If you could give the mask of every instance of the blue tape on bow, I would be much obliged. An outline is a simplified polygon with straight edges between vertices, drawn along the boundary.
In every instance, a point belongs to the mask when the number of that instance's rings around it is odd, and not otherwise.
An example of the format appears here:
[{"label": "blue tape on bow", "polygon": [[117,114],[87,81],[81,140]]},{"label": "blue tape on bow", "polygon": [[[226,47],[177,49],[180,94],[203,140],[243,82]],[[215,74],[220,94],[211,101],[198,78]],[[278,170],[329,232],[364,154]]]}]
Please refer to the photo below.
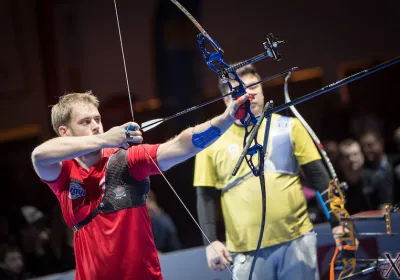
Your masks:
[{"label": "blue tape on bow", "polygon": [[327,207],[326,206],[326,205],[319,191],[317,191],[316,194],[316,196],[318,200],[321,205],[325,215],[328,221],[330,221],[330,214]]},{"label": "blue tape on bow", "polygon": [[209,143],[215,138],[219,137],[221,134],[221,130],[217,127],[211,126],[211,127],[204,131],[200,133],[193,134],[192,137],[192,142],[194,146],[198,148],[202,148],[206,147],[208,143]]}]

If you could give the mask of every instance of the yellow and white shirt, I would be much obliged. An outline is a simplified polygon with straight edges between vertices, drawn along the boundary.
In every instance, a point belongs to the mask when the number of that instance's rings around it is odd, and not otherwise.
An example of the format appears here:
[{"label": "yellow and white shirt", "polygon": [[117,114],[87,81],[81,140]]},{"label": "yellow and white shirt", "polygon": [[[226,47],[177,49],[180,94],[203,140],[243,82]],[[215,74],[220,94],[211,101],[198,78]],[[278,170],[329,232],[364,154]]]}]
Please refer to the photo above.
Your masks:
[{"label": "yellow and white shirt", "polygon": [[[303,165],[321,158],[309,134],[297,119],[274,114],[272,115],[265,166],[266,196],[266,224],[261,248],[271,246],[296,239],[313,228],[312,224],[308,217],[307,206],[298,175],[298,165]],[[222,194],[221,199],[222,209],[225,223],[227,247],[231,252],[243,252],[256,250],[261,224],[262,204],[259,178],[252,176]],[[250,169],[244,161],[236,176],[232,177],[232,172],[243,149],[243,142],[245,130],[240,126],[234,125],[214,143],[196,156],[195,165],[194,186],[207,186],[221,189],[249,173]],[[259,130],[257,141],[263,143],[266,122],[265,120]],[[254,164],[258,167],[258,157],[253,157]]]}]

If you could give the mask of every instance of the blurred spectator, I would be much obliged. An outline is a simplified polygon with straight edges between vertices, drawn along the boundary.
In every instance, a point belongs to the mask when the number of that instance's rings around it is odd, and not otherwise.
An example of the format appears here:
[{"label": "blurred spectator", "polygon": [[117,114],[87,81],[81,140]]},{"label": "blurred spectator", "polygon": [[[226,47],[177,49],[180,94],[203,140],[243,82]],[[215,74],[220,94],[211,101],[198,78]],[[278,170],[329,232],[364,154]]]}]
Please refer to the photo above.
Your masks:
[{"label": "blurred spectator", "polygon": [[339,157],[339,145],[337,141],[331,140],[324,140],[322,143],[327,154],[331,162],[335,169],[337,168]]},{"label": "blurred spectator", "polygon": [[27,279],[28,275],[24,271],[24,263],[22,254],[20,250],[16,245],[9,243],[5,243],[0,246],[0,279],[5,280],[20,280]]},{"label": "blurred spectator", "polygon": [[365,159],[360,146],[356,140],[352,139],[345,139],[340,143],[339,148],[340,153],[339,168],[338,173],[340,174],[339,179],[346,182],[350,188],[346,192],[346,209],[350,214],[354,214],[359,212],[366,211],[368,208],[364,199],[363,190],[362,169],[365,162]]},{"label": "blurred spectator", "polygon": [[400,127],[398,127],[394,132],[394,142],[396,147],[397,157],[395,161],[394,159],[393,166],[395,179],[394,190],[394,203],[400,204]]},{"label": "blurred spectator", "polygon": [[181,244],[177,232],[176,228],[171,218],[158,206],[154,192],[150,191],[148,196],[147,203],[147,207],[151,218],[152,226],[152,230],[157,250],[162,253],[164,253],[181,249]]},{"label": "blurred spectator", "polygon": [[56,259],[57,263],[57,267],[56,272],[60,273],[75,269],[75,258],[73,244],[73,231],[66,224],[63,218],[61,208],[57,203],[53,210],[51,222],[51,236],[50,240],[52,251]]},{"label": "blurred spectator", "polygon": [[399,127],[395,129],[393,136],[394,136],[394,140],[396,147],[397,152],[400,152],[400,127]]},{"label": "blurred spectator", "polygon": [[21,212],[24,219],[24,224],[21,225],[20,234],[20,242],[22,251],[25,259],[26,271],[30,272],[34,277],[50,274],[55,272],[56,265],[55,258],[50,246],[50,230],[46,224],[46,218],[43,213],[33,206],[25,206],[21,208]]},{"label": "blurred spectator", "polygon": [[365,162],[364,156],[362,152],[360,144],[354,139],[346,139],[341,142],[339,146],[340,154],[340,167],[345,179],[348,184],[357,184],[361,179],[361,170]]},{"label": "blurred spectator", "polygon": [[349,120],[350,127],[350,131],[351,135],[354,135],[354,137],[359,138],[367,131],[383,131],[384,124],[382,119],[376,115],[371,113],[364,110],[366,108],[359,108],[360,110],[358,113]]},{"label": "blurred spectator", "polygon": [[0,216],[0,244],[3,243],[7,242],[9,239],[9,225],[7,217],[3,216]]},{"label": "blurred spectator", "polygon": [[362,170],[363,182],[363,193],[367,204],[368,210],[376,210],[381,208],[386,203],[393,203],[394,181],[394,176],[393,169],[384,151],[384,140],[380,134],[375,131],[367,131],[361,135],[360,140],[361,146],[365,156],[366,161]]}]

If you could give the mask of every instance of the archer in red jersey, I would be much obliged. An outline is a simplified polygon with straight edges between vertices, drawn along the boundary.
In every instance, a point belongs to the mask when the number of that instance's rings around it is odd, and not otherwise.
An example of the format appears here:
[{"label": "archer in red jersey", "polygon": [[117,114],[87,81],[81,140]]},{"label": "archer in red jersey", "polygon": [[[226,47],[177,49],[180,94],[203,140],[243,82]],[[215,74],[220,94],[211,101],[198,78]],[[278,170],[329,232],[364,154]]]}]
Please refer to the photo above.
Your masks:
[{"label": "archer in red jersey", "polygon": [[[59,137],[49,140],[34,149],[32,153],[33,166],[38,175],[51,189],[59,200],[64,218],[68,226],[74,230],[74,246],[76,262],[76,279],[124,279],[157,280],[163,279],[156,249],[151,230],[151,222],[147,211],[146,200],[150,185],[149,176],[165,171],[195,155],[218,139],[235,121],[235,115],[240,105],[252,95],[246,94],[239,100],[232,102],[222,114],[206,122],[185,130],[171,140],[162,144],[150,145],[142,144],[142,134],[137,123],[131,122],[103,131],[100,114],[98,110],[99,100],[90,92],[84,93],[72,93],[64,95],[52,109],[51,116],[53,128]],[[141,144],[130,147],[129,143]]]}]

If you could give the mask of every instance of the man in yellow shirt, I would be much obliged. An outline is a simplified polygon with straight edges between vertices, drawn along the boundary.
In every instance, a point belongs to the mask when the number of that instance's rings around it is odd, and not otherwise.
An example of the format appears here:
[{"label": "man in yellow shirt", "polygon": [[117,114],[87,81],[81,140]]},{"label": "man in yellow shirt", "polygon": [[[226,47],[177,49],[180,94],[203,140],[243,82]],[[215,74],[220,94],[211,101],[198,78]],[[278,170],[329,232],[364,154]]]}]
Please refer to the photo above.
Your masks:
[{"label": "man in yellow shirt", "polygon": [[[317,239],[307,213],[307,205],[299,178],[299,166],[304,172],[311,186],[321,192],[328,187],[329,176],[316,147],[305,129],[297,119],[274,114],[272,115],[265,167],[266,195],[266,223],[262,242],[253,276],[255,280],[266,279],[319,279],[317,259]],[[219,139],[196,156],[195,166],[194,185],[197,189],[197,205],[200,224],[212,243],[210,244],[205,240],[207,260],[210,268],[214,270],[223,270],[230,262],[234,278],[238,280],[248,279],[256,248],[261,224],[262,204],[259,178],[253,176],[247,164],[242,164],[236,176],[232,176],[232,172],[239,157],[243,150],[243,142],[245,130],[239,120]],[[226,231],[226,246],[217,239],[215,207],[217,199],[221,199],[221,203]],[[251,109],[255,116],[261,116],[264,105],[263,87],[259,84],[249,89],[257,94],[251,103]],[[255,69],[251,64],[237,71],[244,84],[248,85],[261,80]],[[258,132],[258,142],[263,143],[266,121],[264,121]],[[221,94],[228,93],[227,85],[220,83]],[[223,99],[227,106],[233,101],[230,96]],[[331,227],[338,231],[338,224],[334,219]]]}]

